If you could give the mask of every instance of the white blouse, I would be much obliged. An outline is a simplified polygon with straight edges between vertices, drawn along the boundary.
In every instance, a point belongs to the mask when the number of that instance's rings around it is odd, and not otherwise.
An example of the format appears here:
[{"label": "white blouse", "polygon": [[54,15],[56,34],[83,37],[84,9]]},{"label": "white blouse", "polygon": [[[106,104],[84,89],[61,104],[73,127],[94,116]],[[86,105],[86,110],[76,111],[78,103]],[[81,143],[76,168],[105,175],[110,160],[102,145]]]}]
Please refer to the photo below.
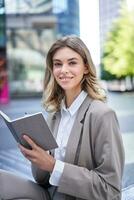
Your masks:
[{"label": "white blouse", "polygon": [[78,110],[83,102],[87,95],[88,94],[84,91],[81,91],[81,92],[73,102],[69,108],[66,108],[65,103],[66,102],[62,101],[61,108],[61,118],[58,130],[57,138],[56,140],[59,147],[60,148],[55,149],[55,153],[54,156],[56,160],[56,162],[52,173],[51,174],[49,181],[50,184],[54,186],[58,186],[59,185],[59,181],[63,171],[64,167],[64,160],[66,151],[67,143],[71,132],[72,126],[73,128],[74,121],[76,117]]}]

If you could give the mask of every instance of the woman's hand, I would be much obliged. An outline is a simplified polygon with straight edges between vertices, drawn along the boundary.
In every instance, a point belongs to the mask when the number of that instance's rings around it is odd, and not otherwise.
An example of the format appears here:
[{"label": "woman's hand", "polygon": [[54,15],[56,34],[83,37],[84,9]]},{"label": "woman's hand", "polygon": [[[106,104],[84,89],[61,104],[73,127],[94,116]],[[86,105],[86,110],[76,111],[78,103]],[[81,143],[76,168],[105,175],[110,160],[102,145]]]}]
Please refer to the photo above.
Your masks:
[{"label": "woman's hand", "polygon": [[33,150],[30,150],[26,148],[20,144],[19,145],[20,150],[25,157],[39,168],[46,171],[51,172],[52,172],[55,164],[55,160],[48,152],[41,148],[37,145],[36,145],[34,141],[26,135],[23,135],[23,138],[28,142],[32,149]]}]

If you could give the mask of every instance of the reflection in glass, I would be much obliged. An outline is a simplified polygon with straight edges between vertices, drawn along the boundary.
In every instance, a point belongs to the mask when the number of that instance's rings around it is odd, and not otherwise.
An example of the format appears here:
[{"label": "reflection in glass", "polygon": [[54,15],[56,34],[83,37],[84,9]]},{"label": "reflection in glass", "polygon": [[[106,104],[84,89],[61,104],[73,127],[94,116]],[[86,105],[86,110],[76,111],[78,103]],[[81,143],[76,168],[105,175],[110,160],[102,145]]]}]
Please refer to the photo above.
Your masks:
[{"label": "reflection in glass", "polygon": [[0,2],[0,104],[7,103],[9,101],[9,97],[8,82],[7,66],[6,63],[6,42],[5,25],[5,12],[4,1],[2,0]]},{"label": "reflection in glass", "polygon": [[9,70],[10,80],[10,91],[12,95],[26,95],[41,93],[42,91],[42,83],[44,74],[45,66],[45,56],[49,48],[56,38],[65,35],[74,34],[79,35],[79,0],[72,0],[74,1],[66,0],[59,1],[57,0],[5,0],[6,8],[6,19],[7,41],[7,53]]},{"label": "reflection in glass", "polygon": [[47,13],[51,11],[52,9],[52,1],[50,0],[7,0],[5,1],[6,5],[6,13],[9,14],[15,14],[20,13],[18,14],[31,13],[35,13],[33,14],[42,13]]},{"label": "reflection in glass", "polygon": [[52,29],[36,30],[31,29],[25,30],[26,29],[22,29],[20,30],[8,30],[7,34],[8,38],[7,48],[8,60],[9,64],[10,62],[10,70],[11,88],[11,92],[15,94],[15,93],[22,92],[41,92],[42,90],[42,82],[43,80],[45,67],[44,66],[45,60],[45,56],[49,47],[53,43],[54,39],[54,33]]}]

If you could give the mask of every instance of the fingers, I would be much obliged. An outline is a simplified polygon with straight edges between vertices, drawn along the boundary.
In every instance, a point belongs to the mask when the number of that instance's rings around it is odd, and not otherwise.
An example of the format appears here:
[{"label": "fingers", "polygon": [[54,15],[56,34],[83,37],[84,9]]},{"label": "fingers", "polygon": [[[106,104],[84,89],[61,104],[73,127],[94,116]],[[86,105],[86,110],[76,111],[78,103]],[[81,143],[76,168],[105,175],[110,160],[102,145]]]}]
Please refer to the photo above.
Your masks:
[{"label": "fingers", "polygon": [[33,148],[34,144],[36,149],[34,149],[30,150],[24,147],[23,145],[19,144],[18,143],[18,148],[19,146],[20,150],[25,157],[26,158],[32,163],[33,163],[39,168],[47,171],[52,172],[55,162],[55,160],[50,154],[49,156],[49,152],[47,152],[39,147],[30,139],[26,136],[25,135],[26,140]]},{"label": "fingers", "polygon": [[23,135],[24,140],[30,145],[32,149],[25,148],[24,146],[20,144],[18,145],[20,149],[20,150],[25,157],[30,160],[31,160],[37,157],[37,153],[38,155],[40,151],[40,147],[37,145],[35,143],[29,136],[25,135]]},{"label": "fingers", "polygon": [[18,143],[18,148],[19,146],[20,150],[25,157],[33,157],[33,153],[32,150],[30,150],[24,147],[23,145],[19,144]]},{"label": "fingers", "polygon": [[23,137],[28,143],[32,148],[33,149],[37,149],[37,147],[38,147],[32,139],[26,135],[23,135]]},{"label": "fingers", "polygon": [[31,138],[26,135],[23,135],[24,140],[31,146],[32,150],[24,147],[24,146],[20,144],[18,145],[20,149],[20,150],[25,157],[30,160],[32,160],[30,159],[35,157],[35,154],[38,149],[38,147]]}]

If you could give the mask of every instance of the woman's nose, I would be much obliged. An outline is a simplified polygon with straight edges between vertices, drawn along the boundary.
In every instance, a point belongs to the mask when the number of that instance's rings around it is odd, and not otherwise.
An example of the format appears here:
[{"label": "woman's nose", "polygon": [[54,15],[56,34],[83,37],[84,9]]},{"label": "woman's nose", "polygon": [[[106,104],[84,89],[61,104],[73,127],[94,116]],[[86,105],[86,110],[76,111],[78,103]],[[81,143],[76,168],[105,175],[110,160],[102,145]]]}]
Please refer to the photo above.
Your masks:
[{"label": "woman's nose", "polygon": [[67,73],[68,72],[68,68],[67,64],[63,64],[61,70],[63,73]]}]

